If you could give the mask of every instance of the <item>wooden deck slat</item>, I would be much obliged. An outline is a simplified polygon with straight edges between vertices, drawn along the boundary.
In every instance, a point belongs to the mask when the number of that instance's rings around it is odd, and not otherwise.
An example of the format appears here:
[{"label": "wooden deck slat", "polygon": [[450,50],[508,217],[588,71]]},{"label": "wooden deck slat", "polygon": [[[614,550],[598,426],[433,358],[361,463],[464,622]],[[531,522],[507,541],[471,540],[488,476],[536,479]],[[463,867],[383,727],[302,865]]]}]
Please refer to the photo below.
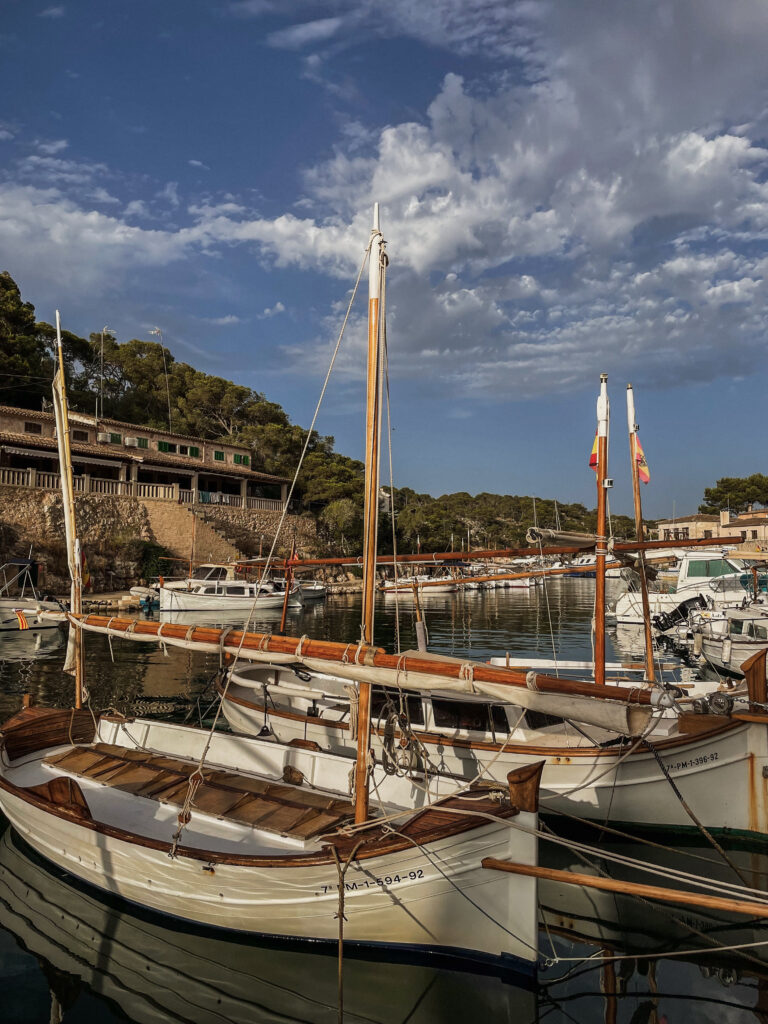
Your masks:
[{"label": "wooden deck slat", "polygon": [[[353,808],[351,802],[280,783],[275,783],[222,770],[216,770],[206,774],[204,783],[198,789],[193,806],[202,812],[281,834],[305,840],[321,834],[353,817]],[[91,747],[75,747],[46,759],[44,763],[123,791],[175,806],[182,806],[187,795],[189,777],[197,768],[196,763],[143,751],[99,743]]]}]

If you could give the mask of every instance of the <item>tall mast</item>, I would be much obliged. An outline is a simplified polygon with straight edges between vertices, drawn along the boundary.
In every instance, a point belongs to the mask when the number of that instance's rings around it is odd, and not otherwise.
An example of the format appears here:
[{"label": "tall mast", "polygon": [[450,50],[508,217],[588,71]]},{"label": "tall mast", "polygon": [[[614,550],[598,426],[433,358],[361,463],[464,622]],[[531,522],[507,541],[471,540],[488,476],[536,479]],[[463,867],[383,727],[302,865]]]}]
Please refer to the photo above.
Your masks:
[{"label": "tall mast", "polygon": [[607,374],[600,374],[600,392],[597,402],[597,431],[598,449],[597,472],[597,523],[595,609],[594,654],[594,672],[595,682],[602,685],[605,681],[605,566],[607,551],[606,520],[606,496],[609,483],[607,479],[608,451],[609,402],[607,394]]},{"label": "tall mast", "polygon": [[[644,531],[642,515],[637,438],[637,427],[632,384],[627,384],[627,412],[632,479],[636,536],[639,543],[644,542]],[[645,638],[646,680],[655,683],[655,674],[653,652],[653,645],[646,571],[645,555],[642,549],[638,553],[638,558]]]},{"label": "tall mast", "polygon": [[[55,413],[67,555],[71,582],[70,610],[77,616],[82,612],[82,561],[80,547],[76,534],[74,491],[67,398],[59,311],[56,309],[56,321],[58,368],[53,385],[54,413]],[[75,704],[78,708],[82,706],[84,667],[82,631],[78,629],[75,635],[75,666],[76,688]]]},{"label": "tall mast", "polygon": [[[368,343],[365,469],[363,580],[363,594],[361,640],[364,646],[372,646],[376,571],[378,508],[381,360],[380,343],[381,310],[380,305],[382,277],[386,262],[385,245],[380,228],[378,202],[374,207],[369,263]],[[360,823],[368,819],[368,762],[370,743],[371,684],[360,682],[359,687],[357,758],[355,768],[355,822]]]}]

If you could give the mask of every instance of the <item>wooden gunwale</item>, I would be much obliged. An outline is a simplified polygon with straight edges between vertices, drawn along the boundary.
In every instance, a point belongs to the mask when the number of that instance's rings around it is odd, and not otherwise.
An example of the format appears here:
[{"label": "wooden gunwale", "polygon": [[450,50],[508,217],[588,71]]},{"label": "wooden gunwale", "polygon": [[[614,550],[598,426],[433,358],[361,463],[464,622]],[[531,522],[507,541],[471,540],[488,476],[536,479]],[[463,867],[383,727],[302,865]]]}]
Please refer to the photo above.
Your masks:
[{"label": "wooden gunwale", "polygon": [[[553,747],[528,744],[511,744],[451,737],[447,735],[415,730],[420,742],[435,745],[445,745],[467,749],[477,749],[492,752],[504,751],[518,754],[527,753],[545,757],[604,757],[616,754],[621,749],[618,744],[611,747],[590,746],[580,747]],[[758,716],[733,713],[733,720],[724,718],[723,722],[705,731],[654,741],[653,748],[663,750],[671,746],[678,747],[693,743],[709,736],[714,737],[737,726],[743,721],[768,721],[768,716]],[[319,724],[344,731],[348,729],[347,723],[331,722],[321,718],[273,708],[228,694],[226,700],[232,703],[274,717],[303,722]],[[380,728],[372,725],[372,733],[381,736],[384,731]],[[223,687],[217,680],[216,691],[223,696]],[[648,747],[644,744],[638,749],[644,753],[648,752]]]},{"label": "wooden gunwale", "polygon": [[[470,831],[488,824],[488,820],[472,816],[462,817],[458,814],[440,815],[440,807],[462,811],[461,797],[452,797],[419,812],[399,828],[401,835],[383,834],[380,828],[372,831],[372,838],[364,839],[355,856],[355,861],[363,861],[411,849]],[[237,855],[179,845],[176,850],[177,856],[209,864],[213,863],[241,867],[297,868],[334,864],[332,845],[340,850],[346,843],[351,845],[348,835],[329,835],[323,837],[327,845],[318,853],[287,854],[282,856],[254,855]],[[46,813],[76,825],[128,844],[166,853],[171,851],[172,843],[141,836],[102,822],[82,818],[73,810],[55,805],[24,788],[14,785],[0,774],[0,790],[5,792]],[[473,798],[472,811],[485,813],[502,820],[515,816],[520,812],[514,805],[501,809],[496,801],[479,801]],[[430,815],[436,819],[431,828],[426,820]]]},{"label": "wooden gunwale", "polygon": [[[440,814],[440,807],[463,810],[461,796],[452,796],[417,812],[400,826],[401,835],[383,834],[380,827],[372,828],[356,854],[356,860],[366,860],[456,835],[487,824],[487,820],[454,814]],[[141,836],[103,822],[83,818],[76,810],[57,804],[34,792],[35,787],[21,787],[9,781],[0,770],[0,789],[45,813],[111,838],[133,845],[166,853],[170,852],[172,843]],[[280,855],[242,855],[182,846],[176,847],[178,855],[192,860],[236,866],[287,868],[334,864],[331,846],[344,842],[349,837],[330,834],[321,838],[330,845],[317,852]],[[58,742],[52,743],[47,735],[44,741],[51,745],[36,748],[40,759],[67,743],[67,715],[56,709],[28,708],[15,715],[0,727],[0,736],[4,742],[13,737],[14,730],[26,735],[32,725],[45,736],[45,719],[51,720],[54,733],[58,730]],[[474,790],[472,810],[484,810],[501,820],[520,813],[515,806],[500,807],[496,801],[478,801]],[[499,784],[488,784],[480,788],[499,790]],[[24,755],[34,752],[26,745]],[[51,776],[53,780],[70,776]]]},{"label": "wooden gunwale", "polygon": [[[78,616],[83,626],[111,630],[119,634],[202,643],[221,647],[226,654],[241,649],[295,656],[300,664],[302,657],[354,664],[358,650],[361,664],[393,670],[399,673],[402,687],[407,689],[407,674],[429,674],[457,680],[462,678],[463,662],[450,663],[424,656],[389,655],[379,648],[293,637],[282,637],[252,632],[244,634],[239,630],[227,631],[211,627],[194,627],[96,615]],[[557,678],[536,673],[536,687],[539,691],[615,700],[625,704],[650,705],[652,693],[639,687],[633,689]],[[474,680],[527,689],[526,673],[483,663],[471,663]]]}]

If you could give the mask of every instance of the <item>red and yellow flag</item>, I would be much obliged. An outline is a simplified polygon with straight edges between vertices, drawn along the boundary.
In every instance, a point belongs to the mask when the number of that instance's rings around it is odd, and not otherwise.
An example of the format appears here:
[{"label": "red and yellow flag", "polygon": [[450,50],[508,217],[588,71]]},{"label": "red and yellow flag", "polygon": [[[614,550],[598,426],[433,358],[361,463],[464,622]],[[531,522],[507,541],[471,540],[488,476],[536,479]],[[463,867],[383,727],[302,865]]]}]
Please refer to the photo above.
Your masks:
[{"label": "red and yellow flag", "polygon": [[650,472],[644,452],[637,433],[635,433],[635,457],[638,467],[638,477],[643,483],[648,484],[650,480]]},{"label": "red and yellow flag", "polygon": [[29,625],[25,615],[23,611],[16,609],[15,613],[17,617],[19,626],[19,630],[29,630]]},{"label": "red and yellow flag", "polygon": [[598,470],[598,433],[596,430],[594,441],[589,460],[589,465],[597,474]]}]

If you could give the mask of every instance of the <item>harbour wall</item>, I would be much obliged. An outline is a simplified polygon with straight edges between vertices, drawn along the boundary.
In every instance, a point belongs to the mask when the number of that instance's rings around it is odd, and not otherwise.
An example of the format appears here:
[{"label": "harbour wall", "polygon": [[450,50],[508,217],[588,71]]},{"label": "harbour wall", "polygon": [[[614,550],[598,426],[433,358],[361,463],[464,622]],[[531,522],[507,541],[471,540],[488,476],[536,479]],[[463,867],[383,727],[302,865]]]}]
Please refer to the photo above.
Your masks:
[{"label": "harbour wall", "polygon": [[[90,493],[74,497],[79,534],[85,551],[94,590],[110,590],[135,584],[156,564],[159,553],[181,560],[224,562],[258,553],[260,546],[267,555],[282,515],[279,511],[183,505],[161,500]],[[12,557],[26,557],[30,549],[46,569],[45,590],[61,593],[68,591],[62,498],[59,492],[6,485],[0,487],[0,562]],[[317,539],[312,518],[287,514],[277,554],[288,554],[294,536],[301,554],[311,556],[317,552]],[[168,576],[181,568],[164,562]]]}]

